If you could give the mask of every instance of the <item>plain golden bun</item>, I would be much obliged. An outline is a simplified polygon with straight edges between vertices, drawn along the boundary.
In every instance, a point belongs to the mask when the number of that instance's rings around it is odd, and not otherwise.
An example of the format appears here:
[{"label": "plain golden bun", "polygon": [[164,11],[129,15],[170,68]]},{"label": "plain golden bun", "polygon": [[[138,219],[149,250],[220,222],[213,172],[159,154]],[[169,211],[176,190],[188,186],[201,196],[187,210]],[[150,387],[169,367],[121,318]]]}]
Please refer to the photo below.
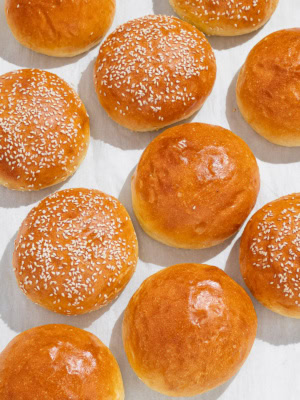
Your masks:
[{"label": "plain golden bun", "polygon": [[169,396],[195,396],[221,385],[238,372],[250,352],[256,335],[257,319],[253,305],[245,290],[219,268],[198,264],[180,264],[162,270],[146,279],[130,301],[125,312],[123,324],[123,342],[128,359],[134,371],[143,382],[152,389]]},{"label": "plain golden bun", "polygon": [[77,93],[63,80],[55,74],[35,69],[22,69],[0,75],[0,184],[11,189],[27,191],[41,189],[62,182],[74,173],[84,158],[88,148],[90,132],[89,119],[85,108]]},{"label": "plain golden bun", "polygon": [[156,15],[150,15],[126,23],[122,25],[110,35],[102,45],[94,69],[94,80],[97,94],[100,102],[108,114],[114,121],[127,128],[134,131],[146,131],[157,130],[178,121],[188,118],[200,108],[212,90],[216,75],[216,64],[213,50],[203,34],[189,24],[173,17]]},{"label": "plain golden bun", "polygon": [[186,21],[195,25],[202,31],[209,35],[226,36],[233,36],[246,34],[258,29],[266,23],[275,11],[279,0],[170,0],[170,3],[178,15]]},{"label": "plain golden bun", "polygon": [[66,325],[45,325],[25,331],[14,338],[0,355],[0,400],[31,400],[35,399],[44,400],[81,400],[85,399],[120,400],[124,400],[124,392],[122,378],[118,364],[111,352],[96,336],[81,329]]},{"label": "plain golden bun", "polygon": [[244,118],[252,127],[255,131],[271,142],[283,146],[293,147],[294,146],[300,146],[300,109],[299,105],[300,93],[300,80],[299,76],[300,62],[300,28],[291,29],[278,31],[266,37],[253,48],[248,56],[246,61],[240,72],[237,83],[236,89],[238,106]]},{"label": "plain golden bun", "polygon": [[201,123],[192,123],[178,126],[168,129],[153,140],[143,153],[132,179],[132,196],[133,208],[139,222],[146,233],[153,238],[163,243],[174,247],[185,248],[205,248],[219,244],[238,231],[241,226],[255,205],[260,186],[259,172],[256,160],[250,149],[244,141],[230,131],[220,127]]},{"label": "plain golden bun", "polygon": [[295,193],[278,199],[266,205],[253,216],[247,225],[242,237],[240,252],[240,262],[241,272],[247,286],[258,301],[271,310],[287,317],[300,318],[300,260],[299,256],[300,244],[300,193]]},{"label": "plain golden bun", "polygon": [[138,245],[134,229],[128,213],[118,200],[99,191],[80,188],[63,190],[51,195],[40,202],[27,216],[20,227],[15,243],[15,248],[13,256],[13,265],[18,284],[27,297],[36,303],[52,311],[63,314],[72,315],[83,314],[100,308],[115,299],[127,284],[134,273],[138,257]]},{"label": "plain golden bun", "polygon": [[15,38],[23,45],[37,52],[51,56],[62,57],[71,57],[77,55],[86,51],[98,44],[111,25],[114,17],[116,4],[115,0],[49,0],[45,1],[37,0],[5,0],[5,11],[8,24]]}]

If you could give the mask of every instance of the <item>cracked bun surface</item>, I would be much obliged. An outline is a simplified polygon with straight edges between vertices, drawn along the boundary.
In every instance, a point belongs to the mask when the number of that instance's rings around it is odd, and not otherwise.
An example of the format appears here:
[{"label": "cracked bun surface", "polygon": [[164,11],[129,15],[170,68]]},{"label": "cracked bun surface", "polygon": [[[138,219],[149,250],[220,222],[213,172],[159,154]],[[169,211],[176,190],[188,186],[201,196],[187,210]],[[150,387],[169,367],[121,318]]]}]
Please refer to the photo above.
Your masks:
[{"label": "cracked bun surface", "polygon": [[265,306],[273,311],[285,316],[300,319],[300,192],[282,197],[272,202],[267,204],[256,213],[248,223],[242,237],[240,251],[240,262],[241,272],[246,283],[253,295],[259,301]]},{"label": "cracked bun surface", "polygon": [[65,180],[74,173],[85,157],[89,145],[90,131],[89,118],[84,105],[78,95],[63,79],[52,73],[36,69],[20,69],[0,76],[0,184],[9,188],[22,191],[28,191],[39,190],[56,184]]},{"label": "cracked bun surface", "polygon": [[256,132],[272,143],[287,147],[300,146],[300,109],[299,105],[300,93],[300,28],[295,28],[275,32],[262,39],[250,52],[239,74],[236,89],[238,106],[244,118]]},{"label": "cracked bun surface", "polygon": [[81,329],[66,325],[45,325],[28,330],[16,336],[0,354],[0,400],[81,400],[85,399],[118,400],[124,400],[124,392],[122,378],[118,364],[111,352],[95,335]]},{"label": "cracked bun surface", "polygon": [[125,311],[123,323],[123,344],[131,366],[140,379],[149,387],[163,394],[177,397],[198,395],[221,385],[238,372],[250,352],[256,335],[257,317],[251,300],[243,288],[217,267],[198,264],[181,264],[164,269],[145,280],[130,301]]},{"label": "cracked bun surface", "polygon": [[245,142],[230,131],[220,127],[201,123],[190,123],[171,128],[162,133],[150,143],[142,155],[132,179],[132,196],[133,208],[138,220],[145,232],[153,238],[163,243],[174,247],[185,248],[204,248],[217,245],[236,233],[255,205],[260,186],[259,170],[255,157]]},{"label": "cracked bun surface", "polygon": [[111,25],[115,14],[116,0],[9,0],[5,0],[5,11],[8,24],[15,38],[23,45],[37,52],[51,56],[62,57],[71,57],[87,51],[99,43]]},{"label": "cracked bun surface", "polygon": [[105,41],[102,45],[94,69],[94,79],[96,91],[101,104],[108,114],[114,121],[127,128],[134,131],[149,131],[156,130],[187,118],[200,109],[202,105],[212,90],[216,75],[216,64],[213,50],[203,34],[191,25],[174,17],[155,15],[151,15],[130,21],[117,28]]},{"label": "cracked bun surface", "polygon": [[135,270],[138,258],[138,247],[137,240],[131,220],[124,206],[116,199],[99,191],[80,188],[63,190],[48,196],[32,209],[21,225],[15,243],[15,248],[13,256],[13,265],[18,284],[26,296],[34,302],[54,312],[69,315],[78,315],[99,309],[117,297],[130,280]]},{"label": "cracked bun surface", "polygon": [[264,25],[270,18],[276,9],[279,0],[170,0],[170,3],[179,16],[188,22],[197,26],[200,30],[209,35],[226,36],[235,36],[249,33],[258,29]]}]

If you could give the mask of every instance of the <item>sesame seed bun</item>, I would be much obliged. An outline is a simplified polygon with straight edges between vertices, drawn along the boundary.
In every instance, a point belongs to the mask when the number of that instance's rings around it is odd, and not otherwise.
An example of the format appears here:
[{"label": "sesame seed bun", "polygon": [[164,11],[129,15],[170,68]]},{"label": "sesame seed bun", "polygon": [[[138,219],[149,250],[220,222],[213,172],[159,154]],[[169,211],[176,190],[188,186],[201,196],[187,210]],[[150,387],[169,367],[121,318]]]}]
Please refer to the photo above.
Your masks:
[{"label": "sesame seed bun", "polygon": [[131,366],[140,379],[152,389],[169,396],[194,396],[210,390],[222,384],[236,374],[245,361],[252,347],[256,335],[257,317],[251,300],[243,288],[217,267],[197,264],[180,264],[165,269],[146,279],[131,299],[125,311],[123,326],[123,344]]},{"label": "sesame seed bun", "polygon": [[94,78],[97,95],[101,104],[112,119],[121,125],[134,131],[149,131],[156,130],[187,118],[200,109],[202,105],[212,90],[216,75],[216,66],[214,54],[210,45],[203,34],[189,24],[173,17],[156,15],[151,15],[125,23],[113,32],[102,45],[94,68]]},{"label": "sesame seed bun", "polygon": [[153,140],[143,153],[132,179],[132,199],[134,211],[142,227],[148,235],[157,240],[170,246],[182,248],[204,248],[217,245],[236,233],[255,205],[260,186],[259,170],[255,157],[245,142],[230,131],[220,127],[201,123],[193,123],[178,126],[168,129]]},{"label": "sesame seed bun", "polygon": [[122,378],[118,364],[111,352],[96,336],[81,329],[66,325],[45,325],[25,331],[14,338],[0,355],[0,400],[24,400],[41,399],[48,400],[52,399],[67,400],[83,399],[124,400],[124,392]]},{"label": "sesame seed bun", "polygon": [[178,15],[185,20],[197,26],[200,30],[209,35],[226,36],[233,36],[246,34],[258,29],[267,22],[274,12],[278,4],[279,0],[170,0],[170,3]]},{"label": "sesame seed bun", "polygon": [[84,158],[88,148],[90,132],[88,115],[84,106],[76,92],[63,80],[55,74],[35,69],[21,69],[0,76],[0,184],[11,189],[27,191],[43,189],[63,181],[74,173]]},{"label": "sesame seed bun", "polygon": [[288,196],[282,197],[266,205],[253,216],[247,225],[242,237],[240,252],[240,262],[241,272],[246,284],[258,301],[271,310],[287,317],[300,318],[300,234],[300,193],[296,193]]},{"label": "sesame seed bun", "polygon": [[99,43],[111,25],[114,17],[116,4],[115,0],[58,0],[49,0],[45,1],[35,0],[5,0],[5,11],[8,24],[15,38],[23,45],[37,52],[51,56],[62,57],[71,57],[87,51],[94,46]]},{"label": "sesame seed bun", "polygon": [[128,213],[118,200],[97,190],[79,189],[69,189],[54,193],[40,202],[28,215],[20,227],[15,243],[15,248],[13,256],[13,265],[18,284],[27,297],[36,303],[52,311],[63,314],[72,315],[83,314],[100,308],[115,299],[127,284],[134,273],[138,257],[138,245],[134,229]]},{"label": "sesame seed bun", "polygon": [[244,118],[251,126],[254,130],[269,141],[276,144],[289,147],[300,146],[300,109],[299,105],[300,93],[300,81],[299,77],[300,61],[300,28],[276,31],[262,40],[250,52],[241,70],[238,78],[236,90],[238,106]]}]

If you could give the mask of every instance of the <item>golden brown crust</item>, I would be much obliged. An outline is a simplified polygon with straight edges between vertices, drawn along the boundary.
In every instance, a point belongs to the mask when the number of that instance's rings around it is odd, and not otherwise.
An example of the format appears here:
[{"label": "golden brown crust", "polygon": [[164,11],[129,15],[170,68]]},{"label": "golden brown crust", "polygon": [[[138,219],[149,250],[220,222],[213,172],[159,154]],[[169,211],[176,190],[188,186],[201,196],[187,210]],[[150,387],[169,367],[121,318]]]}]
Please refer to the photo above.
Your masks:
[{"label": "golden brown crust", "polygon": [[138,257],[138,245],[134,229],[128,213],[118,200],[97,190],[81,189],[64,190],[53,194],[43,200],[31,211],[23,222],[17,236],[13,258],[13,265],[18,283],[23,292],[34,302],[52,311],[69,315],[83,314],[100,308],[116,298],[120,292],[127,284],[134,273]]},{"label": "golden brown crust", "polygon": [[266,37],[255,46],[250,52],[244,65],[241,70],[238,78],[236,91],[238,105],[241,112],[246,121],[250,124],[255,131],[271,142],[284,146],[300,146],[300,111],[299,107],[300,91],[300,61],[299,57],[300,49],[300,28],[291,29],[278,31]]},{"label": "golden brown crust", "polygon": [[108,37],[101,47],[94,69],[94,78],[97,95],[102,106],[113,120],[129,129],[136,131],[156,130],[173,123],[187,118],[200,108],[212,90],[216,75],[216,67],[215,58],[211,47],[204,35],[191,25],[176,18],[167,16],[151,15],[125,23]]},{"label": "golden brown crust", "polygon": [[0,355],[0,400],[81,400],[85,399],[104,400],[124,400],[124,392],[122,378],[118,364],[110,351],[97,337],[90,333],[80,329],[66,325],[45,325],[25,331],[14,338]]},{"label": "golden brown crust", "polygon": [[87,51],[98,43],[105,34],[111,25],[114,17],[116,4],[115,0],[71,0],[66,1],[62,0],[6,0],[5,7],[7,21],[16,39],[23,45],[37,52],[52,56],[61,57],[71,57]]},{"label": "golden brown crust", "polygon": [[258,301],[271,310],[287,317],[300,318],[300,207],[300,193],[296,193],[288,196],[282,197],[266,205],[253,216],[247,225],[242,237],[240,252],[240,260],[241,272],[246,283],[249,288]]},{"label": "golden brown crust", "polygon": [[248,356],[256,336],[257,319],[253,305],[249,297],[242,288],[220,269],[211,266],[196,264],[182,264],[167,268],[147,278],[132,298],[125,312],[123,324],[123,342],[128,359],[132,367],[141,380],[152,389],[171,396],[193,396],[208,391],[230,379],[240,368]]},{"label": "golden brown crust", "polygon": [[280,0],[193,0],[170,0],[170,3],[180,17],[196,26],[202,31],[209,35],[226,36],[235,36],[249,33],[258,29],[267,22],[274,12]]},{"label": "golden brown crust", "polygon": [[0,76],[0,184],[14,190],[38,190],[62,182],[74,173],[84,158],[88,148],[90,132],[88,115],[84,106],[78,95],[65,81],[54,74],[36,69],[21,69]]},{"label": "golden brown crust", "polygon": [[260,185],[259,172],[256,160],[246,143],[231,132],[218,126],[196,123],[191,123],[178,126],[168,129],[151,142],[142,155],[132,180],[132,198],[134,211],[143,229],[154,239],[171,246],[185,248],[203,248],[215,245],[223,241],[236,232],[247,217],[255,204]]}]

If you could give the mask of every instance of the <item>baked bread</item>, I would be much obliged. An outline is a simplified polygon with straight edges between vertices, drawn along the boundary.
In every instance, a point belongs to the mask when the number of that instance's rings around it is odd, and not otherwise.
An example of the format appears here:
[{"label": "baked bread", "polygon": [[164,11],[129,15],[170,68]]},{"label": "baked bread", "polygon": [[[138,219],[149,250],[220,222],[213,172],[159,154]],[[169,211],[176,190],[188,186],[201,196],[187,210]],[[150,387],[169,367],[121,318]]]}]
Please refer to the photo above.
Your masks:
[{"label": "baked bread", "polygon": [[153,140],[143,153],[132,179],[132,201],[135,214],[145,232],[153,238],[170,246],[182,248],[205,248],[219,244],[237,232],[255,205],[260,185],[259,171],[255,157],[245,142],[230,131],[220,127],[201,123],[192,123],[178,126],[168,129]]},{"label": "baked bread", "polygon": [[266,205],[253,216],[247,225],[242,237],[240,252],[240,262],[241,272],[246,284],[258,301],[271,310],[287,317],[300,318],[300,193],[296,193],[288,196],[282,197]]},{"label": "baked bread", "polygon": [[156,15],[151,15],[124,23],[108,37],[102,45],[94,68],[94,80],[97,94],[100,102],[110,117],[116,122],[125,127],[134,131],[149,131],[156,130],[187,118],[200,109],[212,89],[216,75],[216,66],[214,54],[210,45],[203,34],[189,24],[173,17]]},{"label": "baked bread", "polygon": [[37,52],[51,56],[62,57],[71,57],[87,51],[94,46],[99,43],[111,25],[114,17],[116,4],[115,0],[49,0],[45,1],[37,0],[5,0],[5,11],[8,24],[15,38],[23,45]]},{"label": "baked bread", "polygon": [[249,33],[258,29],[266,23],[275,11],[279,0],[170,0],[170,3],[173,7],[175,11],[180,17],[196,26],[202,31],[209,35],[226,36],[234,36]]},{"label": "baked bread", "polygon": [[138,245],[134,229],[128,213],[118,200],[97,190],[81,189],[62,190],[51,195],[40,202],[27,216],[20,227],[15,243],[15,248],[13,256],[13,265],[19,287],[34,302],[52,311],[63,314],[72,315],[83,314],[100,308],[115,299],[124,288],[134,273],[138,257]]},{"label": "baked bread", "polygon": [[63,80],[56,75],[52,73],[35,69],[22,69],[0,75],[0,184],[12,189],[27,191],[41,189],[62,182],[74,173],[84,158],[88,148],[90,132],[88,115],[84,106],[76,92]]},{"label": "baked bread", "polygon": [[230,379],[239,370],[249,354],[256,335],[257,319],[253,304],[244,289],[217,267],[197,264],[181,264],[164,269],[146,279],[131,299],[125,311],[123,325],[123,343],[129,361],[134,371],[143,382],[152,389],[169,396],[194,396],[215,388]]},{"label": "baked bread", "polygon": [[300,93],[300,78],[299,74],[300,64],[300,28],[294,28],[275,32],[266,37],[253,48],[247,58],[239,74],[236,90],[238,106],[244,118],[251,126],[254,130],[269,141],[282,146],[300,146],[300,109],[299,105]]},{"label": "baked bread", "polygon": [[124,392],[122,378],[118,364],[111,352],[96,336],[81,329],[66,325],[47,325],[28,330],[15,337],[8,345],[0,355],[0,400],[81,400],[85,399],[118,400],[124,400]]}]

